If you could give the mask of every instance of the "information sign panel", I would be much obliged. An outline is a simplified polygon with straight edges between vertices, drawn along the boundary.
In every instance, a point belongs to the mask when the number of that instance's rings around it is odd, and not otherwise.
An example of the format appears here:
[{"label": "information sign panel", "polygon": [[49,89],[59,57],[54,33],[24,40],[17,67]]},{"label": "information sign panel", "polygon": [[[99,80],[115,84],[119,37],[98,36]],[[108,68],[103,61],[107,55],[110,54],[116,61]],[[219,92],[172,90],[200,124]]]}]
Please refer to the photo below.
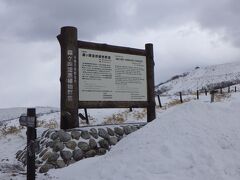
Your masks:
[{"label": "information sign panel", "polygon": [[146,58],[145,56],[111,52],[94,50],[86,49],[79,48],[79,100],[82,101],[147,101],[147,89],[146,66]]}]

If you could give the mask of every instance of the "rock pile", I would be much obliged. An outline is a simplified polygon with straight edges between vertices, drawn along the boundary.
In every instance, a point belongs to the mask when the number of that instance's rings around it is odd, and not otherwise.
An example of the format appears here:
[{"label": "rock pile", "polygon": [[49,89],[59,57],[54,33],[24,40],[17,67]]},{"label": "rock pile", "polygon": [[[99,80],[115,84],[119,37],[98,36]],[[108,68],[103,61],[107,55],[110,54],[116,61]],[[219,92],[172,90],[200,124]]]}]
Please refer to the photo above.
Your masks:
[{"label": "rock pile", "polygon": [[[41,173],[46,173],[49,169],[58,168],[62,168],[71,164],[84,158],[93,157],[97,155],[103,155],[114,145],[125,136],[135,131],[143,126],[142,124],[140,125],[135,125],[115,126],[109,127],[89,128],[85,130],[81,129],[74,129],[70,131],[58,130],[49,129],[42,133],[41,138],[37,139],[35,144],[36,160],[36,166],[37,170]],[[17,159],[26,165],[26,148],[17,152],[16,157]]]}]

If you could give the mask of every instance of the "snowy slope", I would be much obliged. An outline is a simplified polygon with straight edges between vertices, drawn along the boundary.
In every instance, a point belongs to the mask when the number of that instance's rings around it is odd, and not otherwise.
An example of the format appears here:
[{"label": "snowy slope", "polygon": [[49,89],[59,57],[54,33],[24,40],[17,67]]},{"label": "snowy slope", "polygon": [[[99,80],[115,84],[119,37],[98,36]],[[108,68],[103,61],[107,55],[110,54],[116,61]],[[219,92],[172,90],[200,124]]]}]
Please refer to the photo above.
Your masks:
[{"label": "snowy slope", "polygon": [[[63,180],[67,179],[72,180],[76,179],[91,180],[101,179],[108,180],[159,180],[163,179],[178,180],[203,180],[201,179],[210,180],[238,180],[240,177],[240,123],[239,119],[240,113],[239,109],[240,103],[240,93],[235,93],[232,98],[225,102],[211,103],[205,100],[193,101],[170,108],[165,111],[161,111],[157,108],[157,119],[136,132],[131,134],[123,139],[104,156],[86,159],[71,165],[66,168],[55,170],[51,170],[47,175],[37,174],[37,180],[56,179]],[[14,158],[15,152],[24,146],[26,140],[25,129],[20,134],[14,135],[10,135],[0,138],[0,151],[1,157],[0,168],[0,179],[9,180],[21,180],[26,179],[26,176],[10,170],[18,164]]]},{"label": "snowy slope", "polygon": [[[80,179],[85,180],[94,180],[98,179],[109,180],[201,180],[240,180],[240,123],[239,119],[240,113],[239,109],[240,103],[240,92],[233,93],[230,98],[221,102],[209,103],[209,96],[201,95],[199,100],[187,102],[164,110],[157,108],[157,116],[156,120],[148,124],[141,129],[129,135],[123,139],[106,154],[107,155],[82,160],[62,169],[51,170],[46,174],[38,174],[36,179],[41,180],[51,179],[66,180],[76,180]],[[21,165],[15,158],[15,153],[24,147],[26,142],[26,129],[22,129],[21,133],[0,136],[0,180],[24,180],[26,177],[21,170]],[[39,117],[40,120],[48,121],[59,118],[59,113],[51,113]],[[39,136],[43,132],[44,128],[37,128]],[[127,121],[132,121],[136,120],[133,116],[129,116]],[[101,111],[103,117],[107,115],[105,111]]]},{"label": "snowy slope", "polygon": [[189,72],[186,76],[175,79],[168,82],[157,87],[157,91],[158,90],[165,88],[169,89],[170,90],[166,93],[169,94],[175,94],[175,93],[180,91],[185,92],[189,92],[191,91],[196,92],[197,89],[207,88],[209,85],[223,82],[236,81],[240,82],[240,62],[236,62],[234,63],[230,63],[205,67],[201,67],[197,69],[195,69]]},{"label": "snowy slope", "polygon": [[[169,109],[162,113],[157,113],[157,119],[138,131],[128,136],[122,140],[115,146],[104,156],[82,160],[63,169],[51,170],[47,177],[49,178],[64,180],[66,179],[73,180],[83,179],[84,180],[94,180],[98,179],[111,180],[169,180],[226,180],[236,180],[240,179],[240,124],[239,118],[240,114],[239,108],[240,104],[240,95],[235,95],[231,100],[223,103],[213,103],[197,101],[192,101]],[[39,179],[47,178],[43,175],[39,175]]]}]

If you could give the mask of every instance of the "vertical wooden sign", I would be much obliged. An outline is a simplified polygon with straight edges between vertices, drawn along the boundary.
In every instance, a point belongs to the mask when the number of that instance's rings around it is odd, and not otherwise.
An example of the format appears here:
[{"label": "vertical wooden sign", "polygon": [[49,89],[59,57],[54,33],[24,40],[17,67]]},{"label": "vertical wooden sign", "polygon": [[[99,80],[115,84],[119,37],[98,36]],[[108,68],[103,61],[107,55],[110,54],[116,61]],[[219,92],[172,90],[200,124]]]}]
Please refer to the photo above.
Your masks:
[{"label": "vertical wooden sign", "polygon": [[155,96],[154,91],[155,93],[154,76],[154,63],[153,48],[153,44],[145,44],[146,59],[147,63],[147,80],[148,98],[147,115],[147,122],[150,122],[156,118],[155,105],[156,107],[155,100]]},{"label": "vertical wooden sign", "polygon": [[78,114],[78,95],[79,97],[78,90],[78,59],[77,36],[77,28],[73,27],[66,26],[61,28],[61,34],[57,36],[59,42],[61,47],[61,75],[60,79],[61,87],[61,121],[60,125],[61,129],[69,129],[77,127],[79,127]]}]

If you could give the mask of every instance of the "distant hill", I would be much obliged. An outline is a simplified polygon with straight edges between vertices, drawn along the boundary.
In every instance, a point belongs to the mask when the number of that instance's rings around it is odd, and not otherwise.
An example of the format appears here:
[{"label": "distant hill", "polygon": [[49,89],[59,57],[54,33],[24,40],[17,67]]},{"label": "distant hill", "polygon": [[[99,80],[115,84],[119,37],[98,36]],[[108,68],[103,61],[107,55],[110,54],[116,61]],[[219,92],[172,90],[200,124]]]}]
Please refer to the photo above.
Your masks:
[{"label": "distant hill", "polygon": [[174,94],[180,92],[187,93],[196,92],[197,89],[211,89],[223,87],[226,87],[230,85],[239,84],[240,82],[240,62],[237,62],[233,63],[229,63],[204,67],[195,67],[192,71],[184,73],[183,74],[174,76],[166,82],[158,84],[156,87],[156,92],[160,93],[161,94]]},{"label": "distant hill", "polygon": [[[7,121],[19,118],[21,114],[23,114],[27,112],[27,108],[23,107],[18,107],[14,108],[0,108],[0,122]],[[36,112],[37,116],[41,116],[42,115],[51,113],[56,112],[60,111],[59,110],[59,108],[51,107],[36,107]]]}]

